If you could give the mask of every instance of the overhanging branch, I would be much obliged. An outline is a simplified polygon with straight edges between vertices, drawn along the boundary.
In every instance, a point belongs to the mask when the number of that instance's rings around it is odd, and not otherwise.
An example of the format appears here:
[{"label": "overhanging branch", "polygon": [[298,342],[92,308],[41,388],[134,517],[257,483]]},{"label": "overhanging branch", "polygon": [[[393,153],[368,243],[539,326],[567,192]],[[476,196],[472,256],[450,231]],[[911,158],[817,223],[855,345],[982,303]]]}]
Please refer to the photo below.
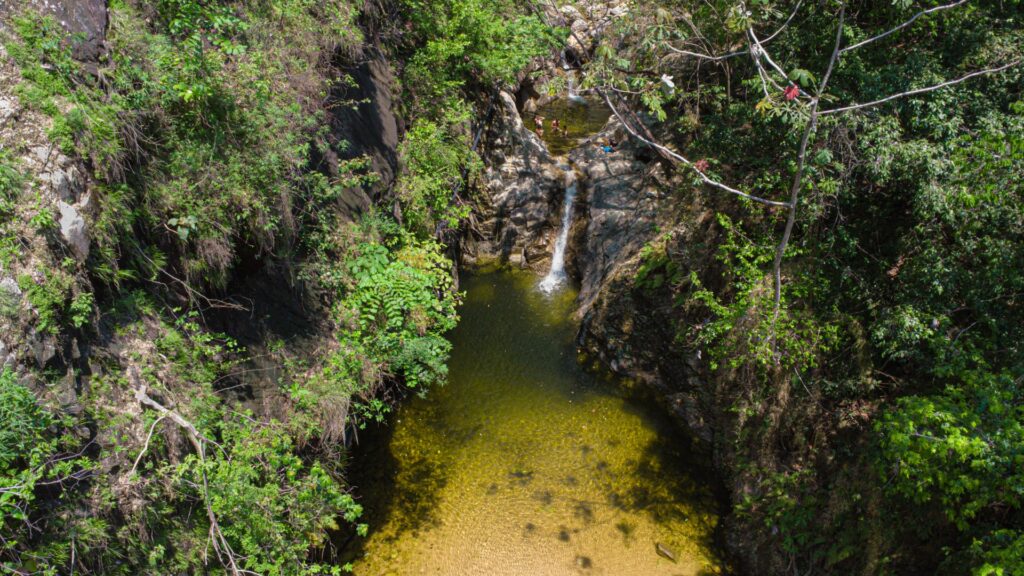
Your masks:
[{"label": "overhanging branch", "polygon": [[626,120],[613,103],[603,89],[597,92],[602,96],[612,112],[623,125],[629,134],[638,140],[656,149],[663,155],[674,161],[681,163],[697,173],[702,182],[712,187],[747,199],[752,201],[771,206],[788,207],[788,203],[771,200],[752,195],[731,187],[710,177],[696,166],[693,162],[650,138],[644,136]]},{"label": "overhanging branch", "polygon": [[985,75],[997,73],[1019,65],[1022,61],[1018,59],[1012,62],[996,67],[975,71],[955,79],[930,86],[890,95],[884,98],[864,103],[857,103],[821,111],[819,114],[824,115],[833,114],[860,109],[871,107],[901,98],[934,91],[947,87],[958,84],[975,77]]}]

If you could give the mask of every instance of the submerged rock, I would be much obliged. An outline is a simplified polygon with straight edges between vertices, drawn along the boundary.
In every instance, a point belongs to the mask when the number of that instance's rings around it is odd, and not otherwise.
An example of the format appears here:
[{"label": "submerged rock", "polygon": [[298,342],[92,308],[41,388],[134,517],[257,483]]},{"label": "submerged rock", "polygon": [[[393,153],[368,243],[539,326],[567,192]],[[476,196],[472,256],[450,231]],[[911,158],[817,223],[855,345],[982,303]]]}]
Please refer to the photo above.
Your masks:
[{"label": "submerged rock", "polygon": [[675,553],[669,548],[662,543],[658,542],[655,547],[657,554],[675,563],[677,560]]}]

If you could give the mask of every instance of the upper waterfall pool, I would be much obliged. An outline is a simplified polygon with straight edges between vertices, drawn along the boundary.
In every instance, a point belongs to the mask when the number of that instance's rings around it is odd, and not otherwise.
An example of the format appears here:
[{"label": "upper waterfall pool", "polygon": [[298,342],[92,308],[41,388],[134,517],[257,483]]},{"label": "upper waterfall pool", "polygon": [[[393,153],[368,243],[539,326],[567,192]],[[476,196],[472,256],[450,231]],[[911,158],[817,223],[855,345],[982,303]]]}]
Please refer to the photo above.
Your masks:
[{"label": "upper waterfall pool", "polygon": [[[610,109],[601,101],[588,97],[577,100],[562,98],[551,101],[531,112],[524,112],[521,117],[527,127],[539,135],[553,156],[563,156],[579,145],[580,141],[600,131],[611,115]],[[558,119],[559,129],[554,128],[550,122]]]},{"label": "upper waterfall pool", "polygon": [[[570,319],[574,295],[569,288],[543,295],[533,274],[500,272],[462,278],[466,296],[458,328],[452,332],[449,384],[402,404],[387,425],[362,432],[349,479],[361,497],[370,531],[366,539],[354,539],[348,552],[356,575],[547,576],[575,575],[656,576],[706,575],[722,573],[712,542],[719,511],[706,470],[690,449],[690,442],[656,405],[633,398],[623,383],[589,374],[579,366],[573,342],[575,327]],[[676,557],[675,563],[657,553],[659,543]]]}]

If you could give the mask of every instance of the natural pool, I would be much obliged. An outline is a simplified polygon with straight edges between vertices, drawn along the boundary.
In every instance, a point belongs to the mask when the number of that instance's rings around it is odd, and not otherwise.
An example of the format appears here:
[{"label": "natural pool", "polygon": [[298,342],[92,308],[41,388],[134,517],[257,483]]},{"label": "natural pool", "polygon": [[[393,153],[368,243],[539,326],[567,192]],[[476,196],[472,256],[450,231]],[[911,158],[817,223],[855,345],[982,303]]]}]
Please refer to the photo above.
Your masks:
[{"label": "natural pool", "polygon": [[[582,98],[575,100],[561,98],[550,101],[534,111],[523,113],[522,117],[526,126],[539,135],[553,156],[565,156],[584,139],[600,131],[611,115],[610,109],[602,102],[593,98]],[[552,119],[557,119],[564,131],[552,129],[551,123]],[[544,119],[539,126],[537,121],[538,117]]]},{"label": "natural pool", "polygon": [[[689,442],[655,406],[628,398],[623,386],[585,373],[579,366],[573,344],[574,326],[569,319],[574,295],[567,288],[546,296],[538,290],[536,275],[503,272],[464,278],[465,302],[459,327],[451,334],[450,384],[401,405],[389,426],[363,433],[350,480],[362,497],[371,534],[350,549],[357,576],[414,575],[544,576],[590,574],[629,576],[716,574],[720,572],[712,543],[718,510],[706,477],[689,449]],[[677,556],[675,563],[655,552],[659,542]]]}]

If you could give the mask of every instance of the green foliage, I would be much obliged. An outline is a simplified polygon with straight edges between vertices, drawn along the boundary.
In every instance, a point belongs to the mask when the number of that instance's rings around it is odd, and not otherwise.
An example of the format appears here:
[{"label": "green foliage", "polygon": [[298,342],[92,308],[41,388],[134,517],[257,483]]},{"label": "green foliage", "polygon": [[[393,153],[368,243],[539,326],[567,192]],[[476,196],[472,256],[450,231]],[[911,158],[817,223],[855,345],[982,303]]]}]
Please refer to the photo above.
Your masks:
[{"label": "green foliage", "polygon": [[[424,5],[417,22],[445,31],[431,49],[443,52],[462,42],[453,36],[469,33],[469,52],[454,50],[432,64],[429,55],[413,56],[406,79],[422,103],[401,150],[403,171],[398,185],[403,223],[379,219],[363,229],[348,227],[339,202],[350,189],[371,182],[365,157],[340,162],[328,175],[310,164],[312,159],[344,151],[345,143],[329,144],[325,103],[340,65],[360,39],[353,6],[322,0],[270,0],[254,3],[162,0],[151,5],[133,0],[111,0],[106,53],[97,72],[71,58],[74,42],[53,19],[27,12],[15,18],[5,46],[22,71],[18,97],[53,120],[49,137],[93,172],[91,281],[127,292],[107,315],[123,353],[94,372],[78,398],[101,433],[89,450],[90,482],[55,482],[47,490],[45,507],[34,503],[31,482],[2,493],[33,525],[0,551],[5,570],[120,574],[220,573],[208,547],[210,509],[244,569],[263,574],[338,574],[343,568],[312,563],[310,552],[328,546],[328,532],[357,521],[361,511],[340,480],[338,450],[330,429],[381,417],[402,390],[422,391],[444,381],[449,344],[442,336],[456,321],[451,264],[433,235],[439,226],[456,227],[469,210],[451,198],[480,169],[469,132],[470,108],[460,98],[468,84],[510,82],[531,57],[550,49],[550,31],[535,17],[520,16],[514,5],[450,3],[446,14]],[[333,310],[337,342],[314,367],[286,378],[295,402],[283,408],[284,423],[242,411],[220,387],[237,376],[243,353],[230,338],[207,331],[198,312],[156,304],[177,295],[191,298],[208,286],[225,286],[237,264],[262,262],[271,255],[303,259]],[[38,329],[52,334],[86,325],[109,293],[82,293],[66,270],[57,269],[17,279],[38,317]],[[20,174],[5,156],[0,158],[0,248],[7,250],[8,215],[22,214],[40,231],[53,232],[56,217],[46,202],[24,203]],[[183,442],[179,425],[147,408],[140,417],[122,409],[141,380],[152,396],[192,423],[204,438],[199,453]],[[15,463],[39,478],[64,480],[70,472],[65,464],[27,467],[23,457]],[[40,459],[51,456],[55,445],[39,440]],[[530,35],[527,42],[503,45],[517,34]]]},{"label": "green foliage", "polygon": [[455,326],[457,298],[450,273],[450,263],[443,254],[441,246],[432,240],[421,241],[406,233],[383,244],[368,242],[354,246],[345,261],[351,278],[342,289],[344,293],[335,308],[336,321],[339,325],[337,349],[328,356],[316,387],[329,399],[340,393],[360,400],[354,410],[361,419],[381,420],[389,406],[375,398],[386,381],[396,379],[408,388],[421,391],[444,382],[447,372],[446,363],[451,345],[442,335]]},{"label": "green foliage", "polygon": [[[338,529],[337,519],[355,523],[363,510],[318,463],[307,464],[296,455],[295,448],[287,430],[279,423],[256,424],[249,414],[239,419],[229,419],[219,427],[223,450],[212,450],[204,460],[194,453],[177,467],[176,475],[181,479],[180,493],[208,503],[219,520],[220,527],[231,546],[244,560],[241,567],[260,574],[306,576],[338,573],[338,568],[308,562],[309,550],[325,546],[327,539],[327,530]],[[202,486],[209,486],[206,493],[195,489]]]},{"label": "green foliage", "polygon": [[1024,458],[1019,449],[1024,443],[1024,393],[1019,378],[1010,373],[995,374],[984,371],[960,373],[957,383],[948,387],[942,394],[928,397],[912,396],[898,399],[895,405],[878,424],[884,460],[894,467],[894,490],[918,502],[937,501],[946,515],[962,530],[968,529],[973,520],[986,509],[1020,509],[1024,503]]},{"label": "green foliage", "polygon": [[51,423],[51,417],[38,406],[34,395],[28,389],[17,383],[15,374],[5,367],[0,372],[0,470],[7,472],[19,462],[23,464],[26,460],[25,455],[30,454],[37,444],[42,442],[44,434]]},{"label": "green foliage", "polygon": [[671,258],[668,252],[668,246],[672,236],[672,231],[660,235],[654,240],[645,245],[640,251],[639,256],[643,260],[637,271],[635,281],[637,286],[655,291],[664,285],[673,286],[679,285],[685,277],[683,268]]},{"label": "green foliage", "polygon": [[758,508],[760,520],[765,523],[765,527],[780,535],[782,547],[788,553],[797,554],[823,542],[825,534],[813,532],[814,515],[818,512],[815,501],[816,497],[810,485],[813,481],[813,474],[810,469],[784,473],[766,472],[761,492],[756,499],[748,495],[746,500],[737,505],[737,511],[743,515],[750,515]]},{"label": "green foliage", "polygon": [[442,382],[446,374],[445,363],[450,345],[441,335],[454,327],[457,320],[455,309],[456,301],[448,261],[443,254],[441,246],[433,242],[418,242],[409,240],[383,260],[379,245],[363,244],[356,248],[357,257],[350,264],[355,283],[353,290],[338,304],[342,323],[358,325],[351,335],[369,352],[371,358],[380,360],[393,375],[401,377],[409,388],[418,388]]},{"label": "green foliage", "polygon": [[[15,20],[14,40],[6,46],[21,69],[24,81],[18,88],[22,100],[54,118],[51,135],[67,152],[89,159],[96,175],[110,185],[99,200],[97,269],[114,283],[150,275],[155,249],[177,273],[195,286],[226,284],[240,248],[258,255],[273,249],[282,235],[288,236],[298,219],[289,212],[323,187],[321,175],[304,171],[319,118],[314,111],[328,82],[309,67],[320,59],[319,50],[359,39],[351,30],[349,9],[313,0],[280,0],[248,7],[184,0],[166,0],[157,4],[157,18],[149,18],[131,1],[113,1],[110,11],[110,61],[100,81],[69,57],[72,41],[52,19],[28,14]],[[341,168],[359,169],[359,164],[343,164]]]},{"label": "green foliage", "polygon": [[24,183],[24,176],[10,155],[9,151],[0,150],[0,267],[9,268],[18,255],[18,237],[16,227],[16,211],[18,200],[22,192]]},{"label": "green foliage", "polygon": [[[161,63],[161,67],[173,73],[169,80],[174,93],[186,104],[195,103],[200,106],[218,90],[216,71],[222,66],[222,59],[243,54],[246,46],[235,39],[247,29],[247,23],[240,19],[229,6],[189,0],[161,0],[158,4],[158,10],[175,45],[175,51],[162,54],[167,60]],[[217,50],[208,50],[206,46],[213,46]]]},{"label": "green foliage", "polygon": [[404,169],[398,183],[398,194],[402,205],[405,222],[409,229],[418,231],[425,236],[431,236],[439,227],[457,228],[470,211],[470,205],[461,203],[456,192],[468,181],[475,177],[481,170],[481,161],[471,149],[471,136],[465,128],[470,118],[470,112],[465,106],[455,104],[446,111],[439,122],[421,118],[415,121],[398,149]]},{"label": "green foliage", "polygon": [[972,571],[972,576],[1011,576],[1017,574],[1024,573],[1024,532],[1017,530],[995,530],[983,540],[976,541],[972,544],[971,553],[976,558],[975,567]]},{"label": "green foliage", "polygon": [[486,87],[511,83],[519,72],[534,58],[547,54],[561,44],[562,35],[544,24],[536,15],[526,15],[513,3],[506,0],[446,0],[440,1],[402,0],[417,36],[425,44],[413,55],[406,72],[406,81],[414,96],[417,110],[440,111],[444,103],[454,97],[459,89],[469,82]]},{"label": "green foliage", "polygon": [[[734,408],[738,432],[729,444],[738,476],[769,484],[745,505],[749,520],[774,529],[769,537],[785,561],[768,570],[832,573],[947,571],[943,573],[1008,574],[1020,572],[1021,491],[1019,475],[1022,316],[1024,133],[1021,126],[1023,67],[847,113],[824,116],[809,143],[793,234],[783,261],[781,308],[774,318],[772,264],[786,212],[748,204],[701,185],[695,204],[728,216],[709,229],[718,262],[672,283],[672,295],[689,290],[680,324],[691,328],[686,343],[707,353],[718,397]],[[810,103],[805,97],[787,98],[784,88],[792,82],[813,93],[824,76],[836,37],[840,3],[793,6],[765,0],[742,4],[714,0],[698,4],[640,3],[611,25],[585,68],[585,86],[613,89],[636,108],[645,108],[652,132],[690,159],[706,158],[714,177],[731,186],[772,200],[787,200]],[[826,109],[928,87],[979,69],[1016,61],[1024,46],[1019,5],[984,2],[929,13],[876,42],[843,53],[819,104]],[[841,38],[846,47],[875,36],[940,3],[898,1],[847,8]],[[877,468],[879,476],[859,475],[857,493],[879,493],[880,502],[868,518],[851,513],[839,518],[827,493],[832,479],[858,469]],[[698,250],[666,260],[654,244],[645,250],[638,286],[657,284],[672,260],[684,270],[700,261]],[[810,447],[792,439],[819,426],[830,431]],[[830,551],[832,534],[853,534],[863,540]],[[795,475],[790,463],[812,457],[820,465]],[[680,50],[732,57],[711,61],[685,56]],[[751,41],[751,30],[761,38],[772,62]],[[846,414],[861,414],[853,426]]]},{"label": "green foliage", "polygon": [[[64,482],[73,482],[76,476],[84,475],[92,465],[81,455],[65,451],[73,443],[59,433],[64,424],[39,405],[34,394],[18,382],[13,372],[5,367],[0,369],[0,526],[5,534],[0,543],[0,569],[6,572],[15,571],[30,565],[9,561],[18,557],[26,541],[33,536],[32,524],[38,521],[39,510],[32,505],[38,499],[37,488],[42,485],[59,485]],[[47,569],[44,574],[57,574],[53,569]]]},{"label": "green foliage", "polygon": [[73,277],[59,270],[45,270],[41,276],[41,280],[37,282],[31,275],[23,274],[17,278],[20,289],[24,291],[37,316],[37,326],[40,331],[55,335],[66,323],[78,328],[85,324],[92,309],[92,296],[86,293],[80,293],[73,296]]},{"label": "green foliage", "polygon": [[805,370],[815,367],[821,354],[828,351],[837,337],[837,328],[831,324],[821,323],[793,308],[782,308],[777,318],[773,316],[771,278],[764,271],[775,256],[772,248],[761,245],[744,236],[740,228],[722,213],[717,220],[723,229],[724,237],[719,247],[718,257],[727,271],[731,301],[723,302],[711,291],[703,287],[696,273],[691,273],[691,284],[696,289],[692,294],[693,302],[703,304],[712,314],[711,320],[692,329],[691,337],[696,343],[709,347],[709,362],[713,370],[723,365],[733,369],[749,363],[769,372],[780,367],[786,373],[792,369]]}]

